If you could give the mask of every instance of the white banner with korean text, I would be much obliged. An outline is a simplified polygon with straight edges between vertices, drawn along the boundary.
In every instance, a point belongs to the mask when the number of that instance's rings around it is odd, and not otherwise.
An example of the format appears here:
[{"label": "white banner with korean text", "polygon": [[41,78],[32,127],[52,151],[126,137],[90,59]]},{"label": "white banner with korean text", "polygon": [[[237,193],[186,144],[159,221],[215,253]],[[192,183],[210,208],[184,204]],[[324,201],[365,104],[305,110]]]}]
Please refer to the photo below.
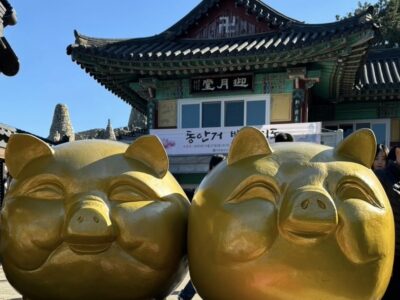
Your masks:
[{"label": "white banner with korean text", "polygon": [[[222,127],[217,128],[201,128],[179,129],[152,129],[149,133],[159,137],[167,151],[168,155],[174,156],[183,155],[197,155],[224,154],[228,153],[230,145],[234,136],[242,127]],[[321,122],[314,123],[301,123],[279,124],[258,126],[254,126],[262,131],[269,140],[270,143],[274,143],[274,139],[277,134],[282,132],[291,134],[296,142],[304,142],[321,143]]]}]

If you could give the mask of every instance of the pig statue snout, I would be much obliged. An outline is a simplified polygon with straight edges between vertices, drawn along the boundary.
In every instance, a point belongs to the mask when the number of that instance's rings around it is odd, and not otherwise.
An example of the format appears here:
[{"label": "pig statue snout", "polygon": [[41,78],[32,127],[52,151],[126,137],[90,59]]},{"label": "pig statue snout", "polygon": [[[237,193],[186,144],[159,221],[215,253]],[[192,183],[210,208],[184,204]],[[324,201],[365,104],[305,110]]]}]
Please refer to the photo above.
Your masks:
[{"label": "pig statue snout", "polygon": [[324,189],[313,186],[305,187],[295,190],[286,200],[285,198],[281,208],[280,221],[281,228],[285,234],[294,237],[304,239],[314,239],[331,233],[338,226],[338,216],[336,207],[331,197]]},{"label": "pig statue snout", "polygon": [[109,246],[114,239],[114,231],[109,212],[109,208],[103,200],[97,197],[85,197],[85,199],[76,202],[68,211],[64,233],[65,240],[72,246],[71,248],[76,252],[88,252],[104,250],[106,245]]}]

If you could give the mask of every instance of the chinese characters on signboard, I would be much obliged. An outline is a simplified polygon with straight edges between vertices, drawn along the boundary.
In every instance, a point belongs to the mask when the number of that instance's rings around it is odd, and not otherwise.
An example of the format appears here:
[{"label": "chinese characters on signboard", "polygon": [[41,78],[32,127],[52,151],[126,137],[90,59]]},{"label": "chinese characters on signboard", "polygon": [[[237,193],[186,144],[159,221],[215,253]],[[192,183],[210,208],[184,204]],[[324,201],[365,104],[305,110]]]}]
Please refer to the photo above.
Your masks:
[{"label": "chinese characters on signboard", "polygon": [[191,79],[191,93],[204,93],[230,91],[234,91],[253,90],[253,75],[246,74],[248,75],[242,75],[232,76],[232,75],[221,77],[216,77],[210,76],[210,77]]}]

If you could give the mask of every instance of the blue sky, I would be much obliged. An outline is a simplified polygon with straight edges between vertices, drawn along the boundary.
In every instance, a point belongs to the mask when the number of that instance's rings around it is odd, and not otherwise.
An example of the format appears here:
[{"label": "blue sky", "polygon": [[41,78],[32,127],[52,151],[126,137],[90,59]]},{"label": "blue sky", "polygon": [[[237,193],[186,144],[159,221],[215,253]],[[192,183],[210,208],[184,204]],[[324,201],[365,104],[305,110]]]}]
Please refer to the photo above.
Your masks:
[{"label": "blue sky", "polygon": [[[5,35],[20,59],[21,71],[14,77],[6,77],[0,74],[0,122],[46,137],[48,136],[55,105],[60,102],[68,106],[73,126],[76,132],[96,128],[105,128],[109,117],[115,129],[127,125],[131,107],[101,86],[74,63],[66,53],[66,47],[74,41],[73,29],[89,36],[107,38],[130,38],[150,36],[159,33],[172,25],[198,4],[201,0],[116,0],[112,1],[98,0],[70,0],[66,1],[50,0],[8,0],[17,11],[18,21],[16,26],[5,28]],[[356,9],[358,0],[336,0],[332,1],[312,0],[305,1],[297,0],[264,0],[268,5],[290,17],[309,23],[319,23],[334,22],[336,14],[342,15]]]}]

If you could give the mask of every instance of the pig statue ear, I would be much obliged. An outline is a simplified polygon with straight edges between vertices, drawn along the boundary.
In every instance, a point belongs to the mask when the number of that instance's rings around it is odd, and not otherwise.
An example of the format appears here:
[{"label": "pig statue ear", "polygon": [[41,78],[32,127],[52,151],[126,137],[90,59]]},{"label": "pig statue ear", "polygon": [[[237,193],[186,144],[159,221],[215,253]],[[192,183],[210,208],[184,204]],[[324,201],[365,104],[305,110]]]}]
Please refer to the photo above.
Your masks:
[{"label": "pig statue ear", "polygon": [[335,149],[335,153],[340,156],[346,157],[352,161],[363,165],[366,167],[371,168],[375,158],[376,152],[376,139],[374,134],[372,130],[368,129],[360,129],[349,136],[340,143]]},{"label": "pig statue ear", "polygon": [[41,140],[31,135],[27,134],[15,134],[10,137],[5,152],[5,160],[8,170],[13,178],[17,178],[20,173],[26,165],[35,159],[46,156],[51,156],[54,154],[54,150],[47,144]]},{"label": "pig statue ear", "polygon": [[125,157],[137,160],[143,163],[149,167],[154,170],[158,178],[163,178],[168,171],[169,167],[169,160],[166,152],[164,147],[158,137],[152,135],[148,135],[139,138],[132,143],[128,148],[125,153]]},{"label": "pig statue ear", "polygon": [[245,127],[240,130],[235,137],[232,142],[229,152],[227,160],[227,164],[231,165],[237,162],[246,158],[261,155],[269,155],[273,152],[266,138],[263,133],[259,130],[255,128],[251,127]]}]

